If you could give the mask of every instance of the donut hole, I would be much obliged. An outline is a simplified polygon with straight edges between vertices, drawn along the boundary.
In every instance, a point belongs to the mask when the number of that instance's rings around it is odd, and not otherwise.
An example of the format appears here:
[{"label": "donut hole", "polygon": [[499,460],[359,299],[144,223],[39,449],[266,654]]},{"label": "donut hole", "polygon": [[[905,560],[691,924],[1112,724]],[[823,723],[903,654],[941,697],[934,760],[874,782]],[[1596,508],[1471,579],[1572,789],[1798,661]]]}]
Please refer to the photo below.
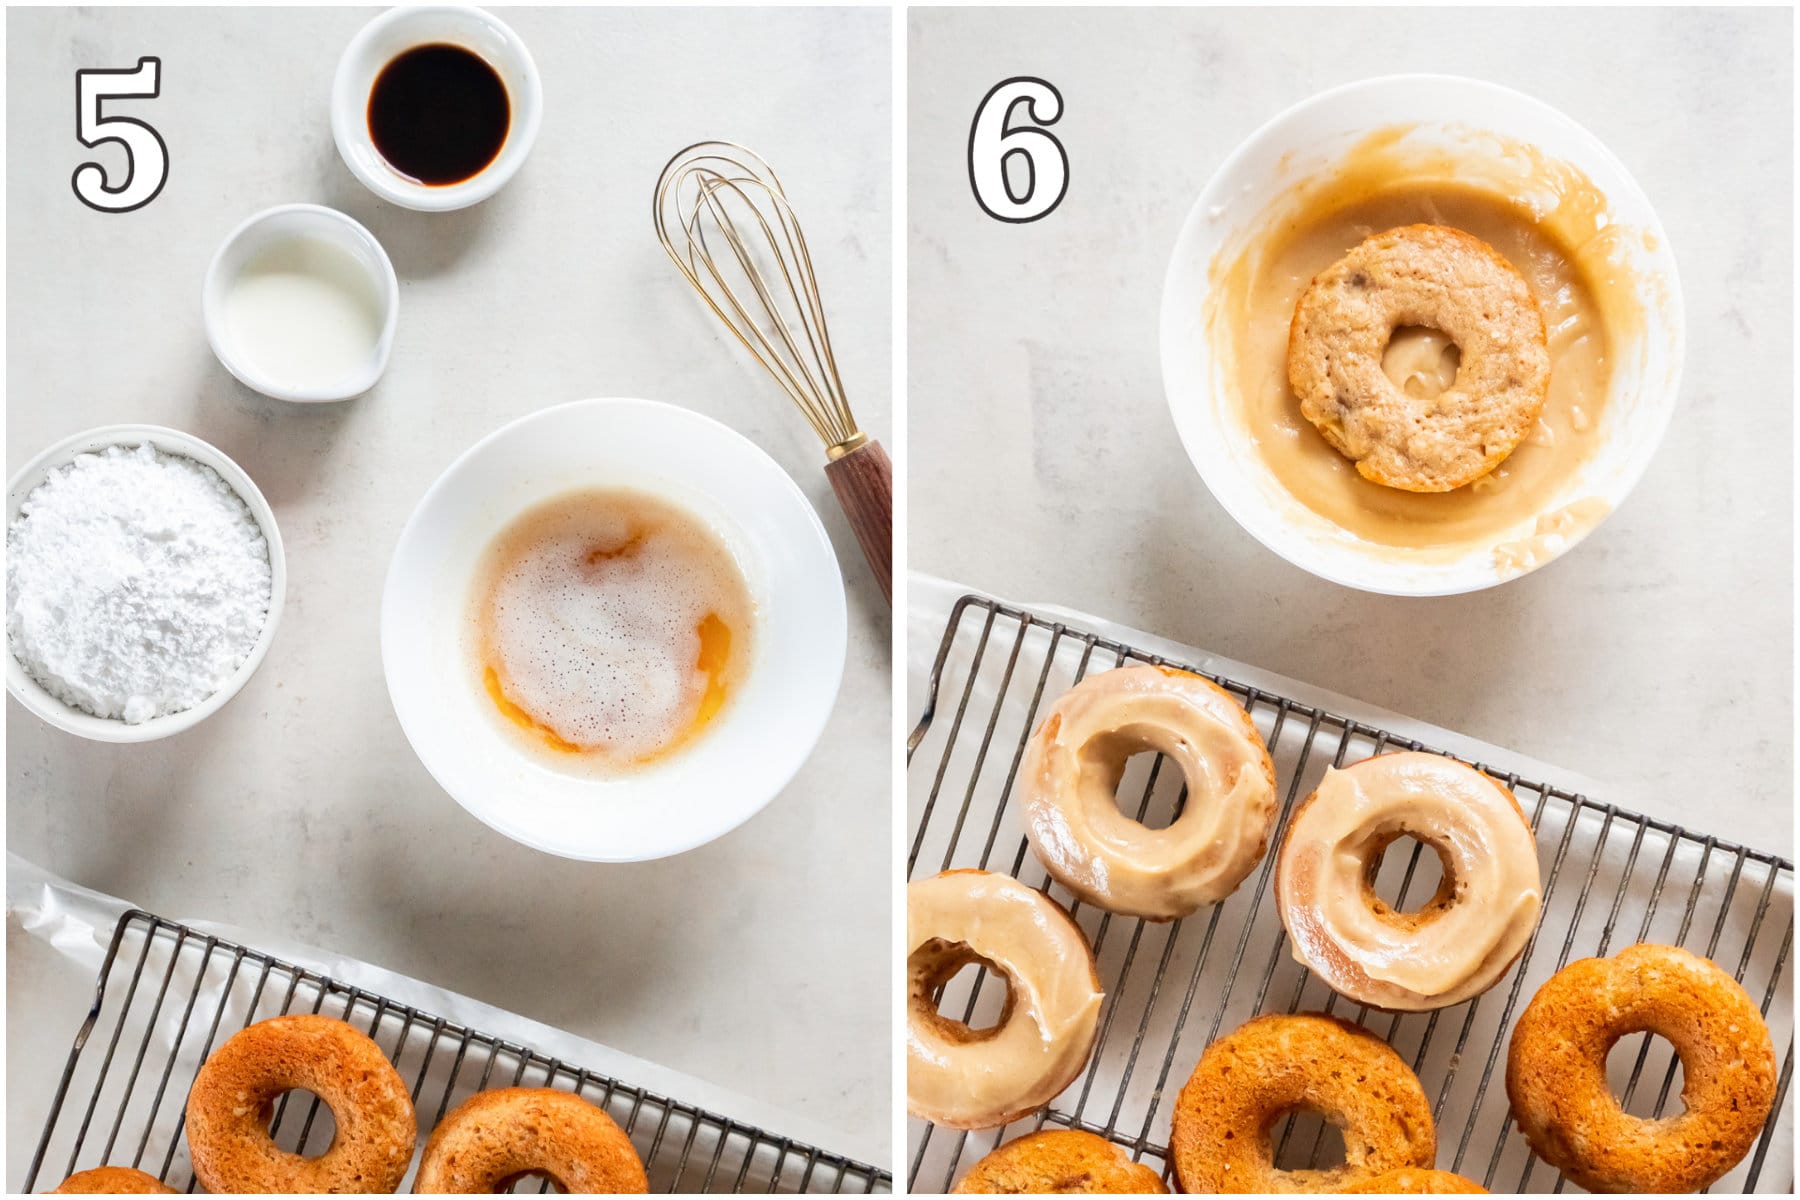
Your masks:
[{"label": "donut hole", "polygon": [[1367,855],[1364,884],[1364,899],[1378,916],[1416,920],[1431,911],[1447,906],[1454,897],[1455,882],[1447,854],[1443,849],[1403,831],[1375,844]]},{"label": "donut hole", "polygon": [[918,1015],[928,1019],[951,1040],[972,1041],[992,1036],[1011,1015],[1013,995],[1008,973],[996,963],[980,955],[965,943],[951,943],[938,939],[925,943],[909,958],[912,1003]]},{"label": "donut hole", "polygon": [[334,1115],[330,1107],[316,1094],[303,1088],[294,1088],[276,1096],[264,1106],[265,1121],[272,1126],[272,1138],[281,1149],[308,1158],[319,1158],[327,1152],[335,1137],[336,1127]]},{"label": "donut hole", "polygon": [[1401,325],[1392,330],[1382,355],[1382,370],[1400,392],[1411,400],[1430,401],[1453,387],[1461,366],[1461,350],[1453,338],[1441,330],[1426,325]]},{"label": "donut hole", "polygon": [[1347,1161],[1346,1146],[1343,1131],[1319,1112],[1304,1106],[1278,1113],[1272,1131],[1271,1145],[1275,1150],[1275,1167],[1282,1171],[1329,1170],[1344,1166]]},{"label": "donut hole", "polygon": [[1646,1032],[1622,1037],[1612,1045],[1605,1060],[1608,1089],[1627,1115],[1648,1120],[1657,1119],[1658,1098],[1663,1097],[1661,1118],[1676,1115],[1686,1109],[1680,1097],[1684,1082],[1683,1064],[1671,1043],[1656,1033]]},{"label": "donut hole", "polygon": [[1083,787],[1091,783],[1112,794],[1119,816],[1150,831],[1159,831],[1172,826],[1181,815],[1185,802],[1185,780],[1181,769],[1164,756],[1168,747],[1157,744],[1157,740],[1167,736],[1165,731],[1147,727],[1122,729],[1093,738],[1083,749]]}]

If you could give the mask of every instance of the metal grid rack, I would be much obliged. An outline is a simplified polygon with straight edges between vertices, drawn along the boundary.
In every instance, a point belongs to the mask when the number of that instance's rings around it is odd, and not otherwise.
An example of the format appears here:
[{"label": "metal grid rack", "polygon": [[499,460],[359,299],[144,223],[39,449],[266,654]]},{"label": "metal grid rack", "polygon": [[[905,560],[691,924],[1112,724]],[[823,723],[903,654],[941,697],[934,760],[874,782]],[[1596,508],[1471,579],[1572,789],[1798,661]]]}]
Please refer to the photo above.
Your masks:
[{"label": "metal grid rack", "polygon": [[[626,1130],[644,1160],[652,1192],[877,1192],[891,1189],[890,1173],[581,1068],[146,912],[133,910],[121,917],[100,970],[93,1006],[77,1034],[22,1188],[27,1193],[82,1169],[106,1164],[138,1167],[187,1192],[196,1190],[184,1137],[186,1094],[201,1063],[230,1033],[255,1021],[290,1012],[322,1013],[347,1020],[374,1037],[410,1084],[423,1146],[426,1134],[451,1107],[483,1088],[520,1085],[555,1087],[579,1094],[604,1109]],[[322,1153],[333,1133],[332,1113],[317,1098],[291,1092],[278,1102],[270,1128],[279,1146],[298,1153]],[[549,1183],[528,1178],[519,1188],[548,1191]]]},{"label": "metal grid rack", "polygon": [[[1782,1057],[1774,1113],[1750,1154],[1713,1189],[1720,1192],[1793,1191],[1791,1138],[1793,866],[1782,858],[1629,812],[1511,771],[1505,762],[1473,763],[1512,789],[1536,830],[1546,886],[1540,925],[1518,963],[1492,990],[1462,1005],[1428,1013],[1394,1015],[1341,999],[1292,959],[1270,895],[1271,854],[1226,902],[1166,925],[1096,911],[1051,884],[1025,841],[1011,794],[1023,747],[1043,707],[1089,672],[1140,661],[1196,669],[982,597],[965,595],[954,607],[930,676],[926,707],[908,743],[910,879],[953,867],[979,867],[1009,873],[1045,890],[1072,912],[1093,945],[1106,1000],[1090,1066],[1047,1109],[1002,1129],[968,1133],[911,1120],[909,1178],[912,1192],[941,1192],[995,1145],[1049,1124],[1105,1135],[1172,1179],[1166,1144],[1173,1100],[1206,1044],[1262,1011],[1325,1010],[1362,1023],[1397,1048],[1434,1099],[1439,1167],[1470,1176],[1494,1191],[1562,1191],[1574,1187],[1530,1153],[1512,1123],[1503,1082],[1503,1054],[1514,1015],[1549,975],[1576,957],[1603,956],[1637,940],[1682,945],[1732,970],[1762,1008]],[[1283,696],[1210,675],[1245,705],[1266,738],[1283,792],[1277,844],[1296,799],[1309,793],[1325,769],[1389,750],[1434,748]],[[1608,1059],[1609,1078],[1630,1113],[1659,1116],[1680,1091],[1681,1065],[1665,1040],[1640,1034],[1621,1042]],[[1155,829],[1171,823],[1186,798],[1178,772],[1146,752],[1132,759],[1119,790],[1121,808]],[[1403,839],[1385,854],[1375,887],[1396,908],[1433,894],[1442,868],[1435,857]],[[1311,1114],[1294,1114],[1276,1132],[1277,1164],[1288,1169],[1342,1162],[1342,1136]],[[997,1020],[1006,990],[973,964],[944,986],[939,1010],[979,1028]]]}]

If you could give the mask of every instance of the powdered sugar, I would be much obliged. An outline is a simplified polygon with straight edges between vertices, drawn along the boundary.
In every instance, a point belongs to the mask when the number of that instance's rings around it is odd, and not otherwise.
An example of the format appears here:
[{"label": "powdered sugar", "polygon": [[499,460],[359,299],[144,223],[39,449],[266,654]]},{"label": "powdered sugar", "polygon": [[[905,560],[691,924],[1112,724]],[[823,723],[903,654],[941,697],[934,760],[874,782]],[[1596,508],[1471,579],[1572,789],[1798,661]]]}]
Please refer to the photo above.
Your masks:
[{"label": "powdered sugar", "polygon": [[135,723],[192,708],[220,689],[254,649],[271,605],[272,576],[267,543],[250,509],[212,468],[145,444],[80,455],[31,492],[8,531],[7,632],[11,651],[30,676],[54,696],[90,714]]}]

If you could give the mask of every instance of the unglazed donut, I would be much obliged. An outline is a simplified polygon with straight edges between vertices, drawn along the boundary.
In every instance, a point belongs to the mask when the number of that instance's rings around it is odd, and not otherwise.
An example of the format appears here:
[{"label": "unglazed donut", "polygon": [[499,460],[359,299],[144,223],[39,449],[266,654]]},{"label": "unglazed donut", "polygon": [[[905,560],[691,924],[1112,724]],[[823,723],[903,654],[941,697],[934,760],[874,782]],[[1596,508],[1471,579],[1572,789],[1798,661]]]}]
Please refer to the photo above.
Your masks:
[{"label": "unglazed donut", "polygon": [[[1515,1119],[1535,1153],[1581,1186],[1595,1192],[1696,1192],[1721,1178],[1751,1149],[1768,1116],[1777,1087],[1776,1060],[1768,1029],[1755,1002],[1731,975],[1706,959],[1676,947],[1638,943],[1609,959],[1580,959],[1557,972],[1537,992],[1517,1022],[1509,1045],[1506,1083]],[[1657,1120],[1626,1114],[1607,1083],[1606,1057],[1618,1039],[1635,1032],[1650,1032],[1670,1041],[1683,1066],[1683,1113]]]},{"label": "unglazed donut", "polygon": [[1419,1168],[1404,1168],[1379,1175],[1361,1183],[1348,1186],[1343,1189],[1346,1194],[1487,1194],[1487,1189],[1467,1178],[1450,1172]]},{"label": "unglazed donut", "polygon": [[[212,1193],[392,1193],[400,1185],[410,1163],[416,1134],[415,1116],[406,1086],[374,1040],[343,1021],[319,1015],[289,1015],[262,1021],[236,1033],[208,1058],[196,1076],[188,1097],[186,1132],[195,1176]],[[295,1088],[315,1094],[331,1111],[337,1131],[323,1155],[306,1157],[284,1151],[270,1138],[268,1127],[276,1097]]]},{"label": "unglazed donut", "polygon": [[[1207,1047],[1178,1098],[1173,1115],[1171,1153],[1182,1190],[1189,1193],[1269,1193],[1334,1192],[1403,1167],[1431,1168],[1437,1143],[1431,1108],[1414,1073],[1393,1049],[1365,1029],[1322,1013],[1259,1016]],[[1346,1161],[1341,1167],[1283,1172],[1275,1167],[1271,1133],[1281,1115],[1295,1110],[1313,1111],[1343,1130]]]},{"label": "unglazed donut", "polygon": [[[1176,919],[1228,896],[1262,858],[1277,814],[1274,768],[1252,718],[1227,692],[1197,675],[1160,666],[1135,665],[1093,674],[1060,697],[1030,740],[1021,763],[1019,788],[1027,838],[1049,874],[1079,898],[1113,912],[1159,920]],[[1144,749],[1162,752],[1184,773],[1189,797],[1179,819],[1161,831],[1149,829],[1120,812],[1115,794],[1129,756]]]},{"label": "unglazed donut", "polygon": [[1156,1171],[1132,1159],[1124,1148],[1095,1134],[1077,1130],[1049,1130],[1028,1134],[1003,1144],[976,1163],[951,1190],[951,1194],[1164,1194],[1167,1190]]},{"label": "unglazed donut", "polygon": [[[1453,759],[1419,751],[1379,755],[1342,769],[1331,769],[1290,820],[1275,862],[1275,896],[1295,957],[1337,992],[1359,1003],[1396,1011],[1430,1010],[1459,1003],[1492,987],[1523,951],[1537,923],[1542,895],[1535,838],[1513,795],[1492,779]],[[1438,852],[1444,872],[1436,894],[1415,912],[1396,912],[1376,895],[1373,885],[1383,851],[1401,836],[1411,836]]]},{"label": "unglazed donut", "polygon": [[75,1173],[47,1194],[179,1194],[177,1189],[168,1186],[154,1176],[134,1168],[103,1166]]},{"label": "unglazed donut", "polygon": [[[1007,875],[960,869],[908,884],[908,972],[907,1083],[909,1112],[924,1119],[965,1130],[1005,1125],[1047,1104],[1083,1070],[1092,1051],[1103,997],[1086,937],[1061,906]],[[938,1013],[935,1000],[943,984],[969,963],[981,963],[1003,978],[1009,991],[997,1026],[978,1031]]]},{"label": "unglazed donut", "polygon": [[[1371,482],[1412,492],[1448,492],[1488,474],[1513,451],[1538,420],[1549,390],[1550,360],[1543,314],[1524,279],[1502,255],[1475,236],[1446,226],[1422,224],[1376,232],[1316,277],[1296,305],[1289,333],[1288,376],[1305,418]],[[1454,380],[1448,389],[1429,398],[1409,395],[1385,374],[1382,357],[1397,327],[1423,327],[1447,334],[1461,353]]]},{"label": "unglazed donut", "polygon": [[433,1131],[425,1147],[414,1189],[416,1193],[459,1194],[507,1192],[517,1180],[529,1175],[547,1176],[559,1192],[586,1194],[642,1194],[648,1191],[647,1171],[628,1137],[606,1112],[578,1096],[557,1089],[512,1087],[478,1092],[449,1113]]}]

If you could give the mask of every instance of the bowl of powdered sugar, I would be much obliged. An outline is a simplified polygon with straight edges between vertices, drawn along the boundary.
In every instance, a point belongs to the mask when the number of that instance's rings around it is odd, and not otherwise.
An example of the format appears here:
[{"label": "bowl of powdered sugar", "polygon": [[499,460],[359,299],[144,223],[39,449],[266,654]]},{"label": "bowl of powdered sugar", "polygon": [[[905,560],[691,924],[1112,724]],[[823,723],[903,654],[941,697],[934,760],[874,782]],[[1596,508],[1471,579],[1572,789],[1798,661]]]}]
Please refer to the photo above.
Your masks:
[{"label": "bowl of powdered sugar", "polygon": [[191,728],[222,707],[256,671],[276,630],[285,590],[285,561],[272,510],[249,476],[215,447],[179,431],[148,425],[114,425],[76,435],[48,448],[17,473],[9,484],[7,542],[7,692],[54,727],[93,740],[128,743],[154,740]]}]

